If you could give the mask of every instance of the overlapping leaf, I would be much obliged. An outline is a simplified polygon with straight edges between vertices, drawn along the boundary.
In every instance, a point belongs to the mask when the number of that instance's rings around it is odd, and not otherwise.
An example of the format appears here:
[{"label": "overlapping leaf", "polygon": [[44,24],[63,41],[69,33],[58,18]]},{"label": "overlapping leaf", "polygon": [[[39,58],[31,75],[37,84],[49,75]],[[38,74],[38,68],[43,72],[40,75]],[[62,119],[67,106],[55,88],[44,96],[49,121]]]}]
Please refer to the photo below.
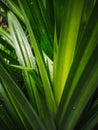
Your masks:
[{"label": "overlapping leaf", "polygon": [[[16,117],[16,124],[12,124],[15,128],[20,125],[21,130],[23,126],[27,129],[67,130],[79,129],[80,130],[91,130],[98,122],[98,103],[91,103],[93,95],[98,85],[98,19],[98,0],[75,0],[74,2],[71,0],[67,1],[67,0],[25,0],[24,1],[20,0],[7,0],[7,4],[1,0],[0,3],[6,13],[10,9],[14,14],[10,12],[8,14],[9,24],[11,35],[7,33],[1,29],[0,34],[2,40],[0,40],[2,46],[10,51],[14,48],[16,52],[19,61],[17,64],[17,59],[12,55],[10,56],[4,49],[0,49],[0,55],[11,63],[10,68],[17,70],[22,71],[24,80],[20,81],[25,85],[28,92],[30,103],[32,103],[32,106],[27,102],[27,97],[25,98],[18,86],[13,79],[9,74],[6,69],[3,62],[0,61],[0,71],[1,89],[0,93],[5,101],[5,105],[14,120]],[[10,123],[13,123],[12,119],[6,113],[2,108],[0,112],[3,112],[5,118],[0,117],[2,128],[5,123],[8,128]],[[85,108],[89,101],[91,105],[88,112],[86,108]],[[84,118],[84,110],[86,110],[86,115],[84,120]],[[27,106],[24,105],[24,101],[26,101]],[[18,18],[22,24],[20,25]],[[8,119],[10,121],[6,124]],[[13,15],[16,14],[17,18]],[[10,105],[7,105],[9,101]],[[9,67],[9,64],[6,66]]]}]

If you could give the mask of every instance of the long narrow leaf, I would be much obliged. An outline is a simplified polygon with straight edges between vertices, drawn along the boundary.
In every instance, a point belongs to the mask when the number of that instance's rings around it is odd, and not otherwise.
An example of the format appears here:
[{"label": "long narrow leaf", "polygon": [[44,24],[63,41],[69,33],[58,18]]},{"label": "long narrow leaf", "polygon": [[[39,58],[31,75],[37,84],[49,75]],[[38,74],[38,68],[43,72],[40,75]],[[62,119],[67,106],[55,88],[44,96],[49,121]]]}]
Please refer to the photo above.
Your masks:
[{"label": "long narrow leaf", "polygon": [[[92,54],[97,45],[98,40],[97,36],[98,32],[98,24],[97,20],[98,15],[95,17],[94,17],[97,12],[97,4],[95,8],[93,11],[90,22],[88,25],[87,29],[89,29],[89,28],[93,31],[86,30],[87,33],[88,31],[88,39],[86,35],[84,35],[84,38],[83,38],[81,43],[74,61],[70,72],[68,80],[66,84],[64,92],[62,98],[63,100],[61,101],[60,108],[58,111],[58,112],[60,115],[60,116],[64,115],[60,113],[62,110],[61,104],[64,103],[63,106],[64,104],[64,111],[62,112],[66,111],[67,106],[73,93],[80,78],[84,69],[85,69],[85,67],[88,62],[89,61]],[[93,18],[92,28],[91,29],[91,24]],[[96,19],[93,19],[94,18]]]},{"label": "long narrow leaf", "polygon": [[22,15],[20,10],[16,4],[11,0],[7,0],[7,3],[8,5],[15,14],[20,18],[23,23],[24,21],[23,15]]},{"label": "long narrow leaf", "polygon": [[[17,127],[17,129],[20,128],[20,129],[24,129],[25,128],[21,125],[21,121],[18,116],[10,101],[7,95],[6,94],[6,93],[3,87],[2,83],[0,83],[0,98],[3,104],[2,107],[6,107],[5,115],[7,112],[9,117],[10,115],[12,120],[13,120],[13,125],[14,123]],[[4,120],[6,121],[5,118]]]},{"label": "long narrow leaf", "polygon": [[69,2],[65,2],[66,11],[64,13],[61,30],[59,43],[59,48],[58,46],[59,50],[58,51],[56,65],[57,63],[56,70],[56,71],[54,75],[54,89],[55,97],[57,104],[59,104],[62,94],[67,78],[73,61],[74,57],[75,50],[77,39],[79,28],[81,17],[83,6],[83,4],[84,0],[79,1],[77,0],[74,1],[74,2],[71,0],[67,1]]},{"label": "long narrow leaf", "polygon": [[[83,73],[82,74],[82,75],[76,87],[75,91],[72,96],[67,109],[64,114],[62,120],[60,124],[60,129],[65,130],[65,129],[72,130],[84,108],[90,98],[94,92],[96,88],[98,83],[97,80],[98,82],[98,76],[97,78],[98,72],[98,61],[97,59],[98,55],[97,51],[98,53],[98,44],[94,51]],[[95,59],[93,58],[96,57]],[[67,119],[66,117],[67,115]],[[63,129],[62,127],[63,125]]]},{"label": "long narrow leaf", "polygon": [[[40,116],[46,125],[47,127],[47,129],[55,129],[54,125],[53,120],[50,113],[49,112],[48,108],[46,112],[44,109],[44,103],[43,105],[37,88],[36,83],[34,80],[33,76],[30,75],[28,71],[26,71],[25,66],[26,68],[30,68],[29,71],[30,71],[31,68],[31,70],[32,72],[33,70],[37,71],[37,69],[35,59],[30,48],[30,46],[22,29],[20,25],[15,16],[11,13],[8,14],[10,29],[11,27],[11,33],[14,43],[16,52],[20,63],[23,67],[25,69],[22,69],[24,74],[24,80],[27,84],[28,95],[30,95],[30,99],[31,103],[33,99],[33,94],[34,94],[36,106],[37,106],[38,112]],[[47,115],[48,113],[49,119],[50,120],[45,120],[44,116]],[[14,19],[13,20],[13,21],[10,20]],[[33,105],[35,105],[34,102]]]},{"label": "long narrow leaf", "polygon": [[[45,130],[45,129],[39,118],[32,107],[31,106],[23,94],[20,90],[16,83],[14,81],[4,67],[0,62],[0,78],[3,84],[6,91],[7,92],[10,99],[11,100],[14,107],[20,116],[22,121],[24,122],[26,128],[26,123],[28,122],[30,125],[33,130],[34,127],[34,130],[40,130],[38,129],[44,130]],[[23,121],[27,121],[27,122],[25,122]],[[16,101],[16,106],[15,104]],[[22,116],[23,115],[25,116]]]},{"label": "long narrow leaf", "polygon": [[51,86],[47,73],[44,62],[38,47],[37,44],[36,40],[35,38],[30,24],[32,17],[27,3],[26,0],[24,0],[24,4],[21,3],[21,1],[19,1],[20,6],[22,10],[26,23],[27,28],[30,36],[31,44],[33,47],[36,58],[36,59],[39,69],[43,84],[44,88],[44,90],[46,98],[47,103],[49,108],[53,115],[55,115],[56,111],[56,106],[55,101],[53,95],[52,89]]}]

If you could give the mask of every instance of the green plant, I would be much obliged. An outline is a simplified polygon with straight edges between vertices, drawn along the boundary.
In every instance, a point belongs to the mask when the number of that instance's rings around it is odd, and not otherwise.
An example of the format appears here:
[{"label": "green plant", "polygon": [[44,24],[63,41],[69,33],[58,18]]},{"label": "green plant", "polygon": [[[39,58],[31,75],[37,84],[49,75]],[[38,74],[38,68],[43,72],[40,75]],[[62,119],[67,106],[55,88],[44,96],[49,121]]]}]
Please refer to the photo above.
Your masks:
[{"label": "green plant", "polygon": [[1,129],[8,130],[6,129],[13,130],[24,130],[22,129],[31,130],[92,130],[98,123],[98,96],[97,92],[98,80],[98,24],[98,1],[92,0],[80,0],[68,0],[70,1],[64,0],[23,0],[8,0],[5,2],[1,0],[0,4],[4,11],[2,15],[8,23],[7,29],[5,31],[1,26],[0,31],[0,123]]}]

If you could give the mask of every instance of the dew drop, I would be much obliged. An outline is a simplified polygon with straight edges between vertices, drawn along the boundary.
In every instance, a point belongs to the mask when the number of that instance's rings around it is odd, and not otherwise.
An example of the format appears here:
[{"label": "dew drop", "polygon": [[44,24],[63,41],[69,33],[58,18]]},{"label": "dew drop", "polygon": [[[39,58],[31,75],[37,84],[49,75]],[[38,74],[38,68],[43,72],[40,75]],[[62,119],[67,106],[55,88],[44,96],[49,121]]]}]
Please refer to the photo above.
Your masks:
[{"label": "dew drop", "polygon": [[73,110],[75,110],[75,107],[73,107]]},{"label": "dew drop", "polygon": [[33,2],[31,2],[31,5],[33,5]]}]

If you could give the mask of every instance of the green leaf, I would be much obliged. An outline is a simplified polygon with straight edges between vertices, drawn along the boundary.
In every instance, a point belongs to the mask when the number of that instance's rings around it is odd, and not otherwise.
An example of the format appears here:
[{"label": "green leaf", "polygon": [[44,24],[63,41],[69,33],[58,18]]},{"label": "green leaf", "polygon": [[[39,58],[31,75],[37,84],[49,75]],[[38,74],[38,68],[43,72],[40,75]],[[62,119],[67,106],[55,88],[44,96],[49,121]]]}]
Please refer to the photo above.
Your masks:
[{"label": "green leaf", "polygon": [[[33,106],[36,105],[38,110],[38,112],[40,116],[46,125],[47,127],[47,129],[55,129],[54,124],[54,122],[48,109],[47,110],[46,112],[44,108],[45,105],[44,104],[43,105],[38,91],[35,80],[33,77],[35,76],[32,76],[28,73],[31,72],[34,70],[37,71],[36,62],[31,50],[30,46],[24,33],[20,25],[15,16],[11,13],[8,14],[9,22],[9,26],[11,30],[11,33],[15,48],[19,61],[21,66],[16,66],[18,68],[23,70],[24,76],[24,81],[28,83],[26,84],[29,86],[26,86],[28,91],[28,93],[30,97],[30,101],[32,102],[33,98],[33,93],[34,95],[35,101],[35,105],[33,102]],[[48,121],[44,118],[48,113],[49,119]],[[11,21],[13,18],[13,22]],[[15,67],[15,65],[13,66]]]},{"label": "green leaf", "polygon": [[3,55],[1,56],[9,62],[14,64],[18,64],[17,60],[13,58],[10,54],[6,53],[4,50],[0,49],[0,55]]},{"label": "green leaf", "polygon": [[5,91],[6,89],[6,93],[7,93],[10,100],[13,106],[17,112],[17,113],[21,120],[25,128],[27,129],[31,127],[32,129],[37,130],[42,129],[40,130],[45,130],[45,128],[41,122],[38,116],[30,104],[26,98],[20,90],[16,83],[15,82],[11,77],[7,71],[4,67],[4,66],[0,61],[0,78],[3,84]]},{"label": "green leaf", "polygon": [[[77,42],[76,51],[76,53],[79,47],[79,45],[80,45],[84,35],[87,34],[85,35],[89,34],[87,32],[85,33],[86,28],[88,28],[87,25],[88,27],[88,23],[90,19],[92,13],[95,6],[95,4],[94,0],[90,0],[89,2],[89,0],[85,0],[82,14],[80,26],[79,31]],[[94,17],[95,17],[95,16],[94,15]],[[89,32],[89,31],[88,30],[88,32]]]},{"label": "green leaf", "polygon": [[4,1],[2,0],[0,0],[0,4],[3,9],[7,12],[9,10]]},{"label": "green leaf", "polygon": [[[52,59],[53,59],[53,43],[52,45],[53,41],[53,27],[51,25],[50,19],[48,19],[48,15],[49,16],[44,8],[43,2],[42,2],[35,0],[31,1],[33,0],[30,0],[30,2],[27,2],[28,7],[29,6],[30,13],[32,16],[30,19],[30,24],[36,39],[38,46],[40,46],[41,49],[44,50],[45,53]],[[33,7],[33,11],[32,9]]]},{"label": "green leaf", "polygon": [[[10,10],[14,13],[8,12],[8,30],[4,30],[0,29],[0,97],[0,129],[18,129],[23,130],[23,129],[32,130],[30,129],[37,130],[41,129],[47,130],[88,130],[95,129],[96,124],[98,124],[98,106],[97,99],[94,104],[95,98],[95,93],[98,86],[98,0],[80,0],[82,1],[75,0],[74,2],[71,0],[28,0],[8,0],[5,2],[1,0],[0,4],[4,10],[4,13],[0,13],[6,21],[6,12]],[[15,84],[18,80],[19,85]],[[17,55],[19,63],[17,61],[16,54]],[[10,74],[6,68],[9,68]],[[5,62],[2,61],[1,57],[3,58]],[[8,65],[5,68],[5,63]],[[15,14],[17,17],[16,19]]]},{"label": "green leaf", "polygon": [[65,11],[62,19],[63,19],[61,24],[60,37],[58,49],[57,59],[55,64],[57,64],[56,67],[56,71],[54,75],[54,92],[57,105],[59,105],[62,94],[64,87],[65,84],[68,77],[69,72],[74,58],[75,50],[78,34],[79,28],[82,12],[83,6],[83,2],[84,0],[79,1],[77,0],[74,1],[74,2],[71,0],[67,1],[69,2],[65,2],[65,5],[66,11]]},{"label": "green leaf", "polygon": [[[97,38],[98,30],[98,24],[97,20],[98,15],[95,17],[94,17],[97,12],[97,3],[93,11],[89,22],[87,28],[85,32],[85,34],[81,42],[80,47],[79,47],[75,57],[74,60],[71,70],[69,74],[69,76],[67,82],[65,86],[65,88],[62,98],[61,104],[63,104],[64,111],[66,111],[66,109],[70,101],[70,97],[71,98],[73,93],[74,93],[76,86],[88,62],[89,61],[92,54],[95,49],[96,47],[97,49],[97,45],[98,37]],[[61,116],[64,115],[60,113],[62,110],[62,105],[60,105],[58,112]],[[88,34],[87,36],[85,35]]]},{"label": "green leaf", "polygon": [[[85,34],[82,39],[81,43],[75,56],[74,59],[69,75],[66,83],[62,97],[58,110],[57,118],[57,122],[66,122],[67,126],[68,125],[66,120],[68,120],[64,118],[69,117],[69,115],[71,115],[70,119],[71,118],[74,116],[69,113],[71,113],[72,109],[74,115],[74,111],[73,109],[75,106],[74,104],[72,107],[73,102],[75,103],[77,99],[80,99],[80,94],[79,97],[74,95],[74,93],[79,93],[78,91],[80,88],[82,92],[83,87],[81,82],[81,87],[78,86],[79,83],[81,78],[84,76],[86,81],[88,79],[85,76],[84,70],[88,69],[89,72],[89,66],[87,69],[87,65],[90,66],[91,66],[91,62],[90,64],[91,59],[95,59],[96,60],[98,48],[98,36],[97,38],[98,32],[98,15],[94,15],[97,14],[98,6],[97,2],[96,5],[93,11],[89,21],[87,27],[85,31]],[[92,88],[94,89],[89,97],[90,99],[90,97],[93,93],[95,89],[96,88]],[[97,62],[95,60],[95,66],[97,66]],[[95,51],[96,49],[96,54],[93,55],[93,54]],[[72,120],[76,121],[74,120],[78,118],[77,116],[77,118],[74,117],[75,119]],[[82,110],[83,106],[81,106],[81,108]],[[94,72],[95,74],[98,72]],[[89,85],[88,89],[90,87]],[[84,91],[86,91],[85,89]],[[84,97],[83,95],[82,97]],[[86,98],[85,100],[87,100]],[[77,107],[79,107],[78,105]],[[80,111],[81,113],[81,109]],[[71,124],[70,126],[72,126]],[[69,129],[71,129],[70,127]],[[93,63],[92,64],[93,66]],[[85,103],[84,104],[85,106]],[[78,114],[79,116],[79,113]],[[71,122],[71,119],[70,120]],[[62,120],[64,121],[61,121]],[[60,125],[61,127],[61,124]]]},{"label": "green leaf", "polygon": [[[84,108],[87,103],[94,92],[96,88],[98,83],[97,84],[98,79],[97,74],[98,76],[98,62],[97,58],[98,54],[97,51],[98,53],[98,44],[94,51],[89,61],[86,66],[84,71],[83,72],[81,77],[77,84],[74,92],[71,97],[70,102],[69,101],[66,111],[65,109],[65,113],[63,110],[61,115],[64,117],[59,117],[60,121],[59,119],[60,126],[59,124],[60,128],[58,128],[63,130],[67,129],[69,130],[73,129],[76,124],[77,121],[83,111]],[[62,127],[63,125],[63,129]]]},{"label": "green leaf", "polygon": [[[21,122],[18,116],[17,115],[17,114],[10,101],[8,98],[8,97],[3,87],[2,83],[0,83],[0,99],[2,103],[0,109],[1,114],[0,115],[1,119],[6,123],[6,126],[7,124],[10,129],[12,128],[17,129],[21,128],[19,129],[23,129],[23,125],[22,127]],[[18,128],[13,128],[16,127]]]},{"label": "green leaf", "polygon": [[36,57],[36,59],[40,73],[42,80],[44,88],[45,95],[48,106],[52,114],[55,115],[56,111],[56,106],[52,90],[48,75],[46,69],[41,53],[38,46],[33,32],[30,24],[32,17],[32,15],[31,14],[26,0],[24,0],[24,4],[23,5],[21,1],[19,1],[20,6],[24,16],[26,24],[30,37],[31,42],[30,42],[32,47],[33,47],[34,52]]},{"label": "green leaf", "polygon": [[11,67],[22,70],[28,71],[32,71],[33,69],[29,67],[22,66],[18,65],[14,65],[10,64]]},{"label": "green leaf", "polygon": [[22,22],[24,22],[24,18],[18,6],[19,5],[15,5],[17,4],[11,0],[7,0],[7,2],[6,0],[7,4],[12,11],[20,18]]},{"label": "green leaf", "polygon": [[13,46],[12,41],[10,34],[1,28],[0,29],[0,36],[10,44],[10,46],[14,47]]},{"label": "green leaf", "polygon": [[76,129],[80,128],[80,130],[90,130],[94,128],[98,122],[98,99],[96,99],[92,106],[89,108],[88,113],[85,117],[84,115],[84,119],[83,117],[82,121],[80,121],[80,122],[76,128]]},{"label": "green leaf", "polygon": [[[34,67],[35,69],[35,60],[30,47],[27,39],[24,32],[23,32],[22,28],[19,23],[15,16],[11,13],[8,13],[8,18],[9,26],[11,30],[11,32],[10,32],[12,37],[11,37],[13,41],[13,45],[17,55],[20,65],[24,66],[25,68],[25,66],[33,69]],[[28,71],[23,71],[23,76],[26,86],[28,93],[28,94],[30,101],[33,105],[34,106],[36,107],[34,96],[33,88],[34,82],[31,82],[31,80],[27,72]],[[35,88],[36,90],[36,87]]]},{"label": "green leaf", "polygon": [[[10,130],[14,129],[17,130],[17,126],[16,128],[15,124],[10,117],[9,115],[8,117],[8,114],[4,108],[2,104],[0,104],[0,117],[2,121],[3,121],[5,126],[6,126],[6,129],[12,129]],[[1,129],[1,125],[0,127]],[[2,105],[2,106],[1,107],[1,105]]]}]

